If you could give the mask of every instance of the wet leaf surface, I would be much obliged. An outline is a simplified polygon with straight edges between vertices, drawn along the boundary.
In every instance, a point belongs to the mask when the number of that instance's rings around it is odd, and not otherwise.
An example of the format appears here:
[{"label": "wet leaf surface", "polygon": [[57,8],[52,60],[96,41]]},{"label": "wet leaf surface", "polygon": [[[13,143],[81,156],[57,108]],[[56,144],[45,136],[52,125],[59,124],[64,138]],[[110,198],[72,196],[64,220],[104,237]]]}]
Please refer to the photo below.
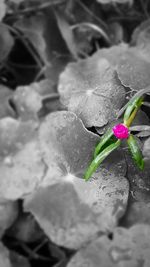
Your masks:
[{"label": "wet leaf surface", "polygon": [[38,84],[35,83],[35,84],[28,86],[26,86],[18,87],[15,92],[12,99],[15,106],[18,117],[20,117],[23,121],[34,120],[38,120],[38,113],[39,111],[42,107],[42,98],[38,92],[37,93],[36,86],[38,89]]},{"label": "wet leaf surface", "polygon": [[[100,232],[106,232],[114,228],[118,220],[125,212],[128,196],[128,183],[124,176],[126,172],[126,166],[121,153],[114,154],[114,158],[110,157],[97,172],[89,182],[85,182],[82,177],[84,172],[91,157],[93,146],[99,138],[94,134],[86,130],[81,121],[72,113],[63,111],[50,114],[42,124],[40,128],[39,136],[40,140],[41,148],[45,162],[48,166],[48,170],[40,188],[32,195],[26,198],[24,206],[26,211],[30,211],[42,228],[52,241],[59,245],[75,249],[87,242]],[[119,158],[119,163],[114,159]]]},{"label": "wet leaf surface", "polygon": [[125,91],[117,77],[116,72],[112,69],[110,65],[106,59],[102,59],[98,56],[98,52],[94,56],[89,58],[85,60],[82,60],[77,63],[71,63],[60,76],[58,90],[59,91],[62,103],[71,111],[75,113],[82,119],[84,123],[87,127],[96,126],[100,127],[106,124],[115,118],[116,112],[120,109],[124,102],[125,98]]},{"label": "wet leaf surface", "polygon": [[[102,134],[108,127],[112,127],[116,124],[122,122],[122,117],[117,118],[125,104],[136,93],[139,97],[141,88],[148,94],[150,82],[150,47],[149,36],[150,22],[149,18],[150,8],[147,0],[140,1],[122,0],[73,1],[59,0],[52,1],[42,0],[0,0],[0,7],[0,158],[0,237],[3,243],[0,247],[0,267],[36,267],[41,266],[64,267],[68,266],[87,267],[149,267],[150,258],[149,254],[150,248],[150,183],[149,179],[150,167],[149,137],[150,132],[149,115],[149,96],[147,95],[142,109],[137,115],[130,130],[135,137],[143,153],[145,161],[145,168],[143,172],[139,171],[133,162],[124,141],[118,149],[108,156],[88,181],[84,181],[83,176],[92,159],[95,146],[101,139],[95,132]],[[8,246],[9,252],[2,245]]]},{"label": "wet leaf surface", "polygon": [[59,100],[59,96],[54,85],[51,80],[47,79],[45,79],[40,82],[34,83],[33,83],[28,86],[19,86],[15,91],[11,99],[12,99],[12,103],[14,104],[17,115],[20,119],[24,121],[33,120],[38,122],[41,115],[43,116],[48,113],[62,108]]},{"label": "wet leaf surface", "polygon": [[144,54],[142,50],[137,48],[129,48],[127,52],[119,59],[119,63],[117,67],[117,70],[118,76],[124,86],[129,87],[134,90],[139,90],[149,86],[150,82],[150,59],[147,52],[147,54]]},{"label": "wet leaf surface", "polygon": [[132,267],[149,267],[150,256],[149,254],[150,240],[149,236],[150,232],[150,226],[142,224],[138,224],[128,229],[122,228],[116,228],[113,233],[113,239],[111,240],[106,236],[101,237],[90,244],[86,247],[80,250],[71,260],[67,267],[81,267],[85,266],[94,267],[100,266],[105,267],[118,267],[122,266],[127,267],[131,266]]},{"label": "wet leaf surface", "polygon": [[107,49],[101,49],[101,50],[97,52],[97,57],[101,57],[101,59],[107,59],[111,65],[117,72],[119,78],[121,82],[124,86],[128,87],[133,90],[137,91],[148,86],[150,83],[150,73],[149,69],[150,65],[150,59],[149,54],[145,47],[142,49],[139,47],[130,47],[127,45],[123,43],[123,44],[116,46],[112,46],[111,48]]},{"label": "wet leaf surface", "polygon": [[[101,127],[114,119],[117,111],[124,104],[124,90],[120,83],[129,88],[136,91],[146,87],[150,84],[150,74],[149,70],[150,64],[150,60],[147,52],[136,47],[129,47],[124,44],[116,46],[107,49],[102,49],[89,58],[78,62],[69,64],[65,70],[60,76],[58,90],[60,94],[62,103],[67,107],[69,111],[73,111],[83,120],[84,124],[88,127],[94,126]],[[115,97],[116,102],[113,101]]]},{"label": "wet leaf surface", "polygon": [[41,180],[44,173],[45,167],[42,161],[36,137],[36,133],[38,125],[31,121],[24,123],[8,117],[0,120],[0,145],[1,149],[0,158],[1,185],[0,190],[0,199],[17,199],[21,197],[25,194],[30,193],[38,184]]},{"label": "wet leaf surface", "polygon": [[132,159],[130,155],[127,155],[126,160],[127,158],[128,169],[127,178],[128,176],[130,187],[130,192],[134,200],[147,203],[150,201],[150,197],[149,193],[150,189],[150,184],[149,175],[150,169],[149,162],[145,161],[145,167],[143,171],[138,170],[138,169],[133,162]]}]

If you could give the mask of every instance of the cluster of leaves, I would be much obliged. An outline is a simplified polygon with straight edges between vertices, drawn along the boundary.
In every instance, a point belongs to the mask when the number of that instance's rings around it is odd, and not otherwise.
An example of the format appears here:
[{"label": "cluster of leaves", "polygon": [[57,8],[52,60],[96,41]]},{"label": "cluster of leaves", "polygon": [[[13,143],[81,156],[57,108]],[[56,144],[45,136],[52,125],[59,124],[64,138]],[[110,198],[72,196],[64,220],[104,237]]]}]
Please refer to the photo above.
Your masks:
[{"label": "cluster of leaves", "polygon": [[[112,0],[108,1],[71,1],[58,0],[54,1],[8,0],[6,5],[5,1],[0,0],[0,74],[0,220],[0,267],[34,266],[39,263],[43,266],[67,267],[100,266],[104,267],[123,266],[149,266],[150,230],[150,182],[149,178],[150,170],[149,164],[150,158],[150,123],[148,113],[148,107],[144,106],[139,112],[130,130],[135,136],[143,152],[146,164],[144,171],[138,170],[132,161],[125,144],[106,159],[88,183],[84,182],[83,175],[91,159],[94,148],[104,131],[120,121],[120,117],[128,100],[135,94],[139,96],[145,93],[145,105],[149,106],[150,80],[150,37],[149,33],[150,23],[149,19],[140,24],[146,17],[149,10],[147,1],[140,2]],[[126,27],[118,20],[132,19],[134,13],[137,21],[126,37]],[[105,15],[109,19],[102,19]]]}]

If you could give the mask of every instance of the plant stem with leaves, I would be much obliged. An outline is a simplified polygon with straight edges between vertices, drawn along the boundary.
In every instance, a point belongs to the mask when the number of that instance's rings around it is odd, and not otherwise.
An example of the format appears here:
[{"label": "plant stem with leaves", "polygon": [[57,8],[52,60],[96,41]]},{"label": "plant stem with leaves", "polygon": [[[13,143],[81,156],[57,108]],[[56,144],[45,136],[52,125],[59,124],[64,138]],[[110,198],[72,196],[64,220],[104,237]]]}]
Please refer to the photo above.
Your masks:
[{"label": "plant stem with leaves", "polygon": [[124,113],[123,122],[122,124],[118,124],[113,127],[112,129],[108,129],[107,131],[102,137],[99,143],[96,147],[94,153],[94,157],[91,163],[87,169],[84,175],[84,179],[87,181],[92,175],[103,161],[104,161],[107,156],[121,145],[121,139],[127,139],[128,148],[129,148],[131,154],[134,161],[141,171],[142,170],[144,169],[144,159],[143,159],[141,151],[135,138],[129,131],[129,127],[130,127],[137,113],[144,101],[144,99],[141,95],[140,97],[136,97],[131,101],[129,101],[129,102]]}]

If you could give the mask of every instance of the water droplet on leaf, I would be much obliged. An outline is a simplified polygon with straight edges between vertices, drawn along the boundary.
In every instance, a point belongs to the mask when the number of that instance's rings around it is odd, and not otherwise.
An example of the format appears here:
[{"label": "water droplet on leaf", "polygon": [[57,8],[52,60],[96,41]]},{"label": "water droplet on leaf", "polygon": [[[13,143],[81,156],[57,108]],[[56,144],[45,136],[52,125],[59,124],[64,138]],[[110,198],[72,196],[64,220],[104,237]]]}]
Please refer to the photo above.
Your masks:
[{"label": "water droplet on leaf", "polygon": [[13,159],[11,156],[8,156],[4,158],[4,164],[8,166],[9,167],[13,167],[14,164]]},{"label": "water droplet on leaf", "polygon": [[124,248],[114,247],[112,248],[111,248],[110,252],[110,256],[114,263],[118,263],[117,262],[126,260],[130,260],[132,255],[132,250],[127,248]]}]

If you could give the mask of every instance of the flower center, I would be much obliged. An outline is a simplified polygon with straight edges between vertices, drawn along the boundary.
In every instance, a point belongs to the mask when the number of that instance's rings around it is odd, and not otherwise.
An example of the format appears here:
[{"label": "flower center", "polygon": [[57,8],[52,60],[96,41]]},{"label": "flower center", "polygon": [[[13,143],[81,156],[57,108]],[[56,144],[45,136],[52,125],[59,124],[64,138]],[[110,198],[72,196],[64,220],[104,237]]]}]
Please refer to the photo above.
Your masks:
[{"label": "flower center", "polygon": [[121,139],[125,139],[129,137],[129,131],[128,127],[123,124],[119,124],[115,125],[112,129],[114,134],[116,138]]}]

